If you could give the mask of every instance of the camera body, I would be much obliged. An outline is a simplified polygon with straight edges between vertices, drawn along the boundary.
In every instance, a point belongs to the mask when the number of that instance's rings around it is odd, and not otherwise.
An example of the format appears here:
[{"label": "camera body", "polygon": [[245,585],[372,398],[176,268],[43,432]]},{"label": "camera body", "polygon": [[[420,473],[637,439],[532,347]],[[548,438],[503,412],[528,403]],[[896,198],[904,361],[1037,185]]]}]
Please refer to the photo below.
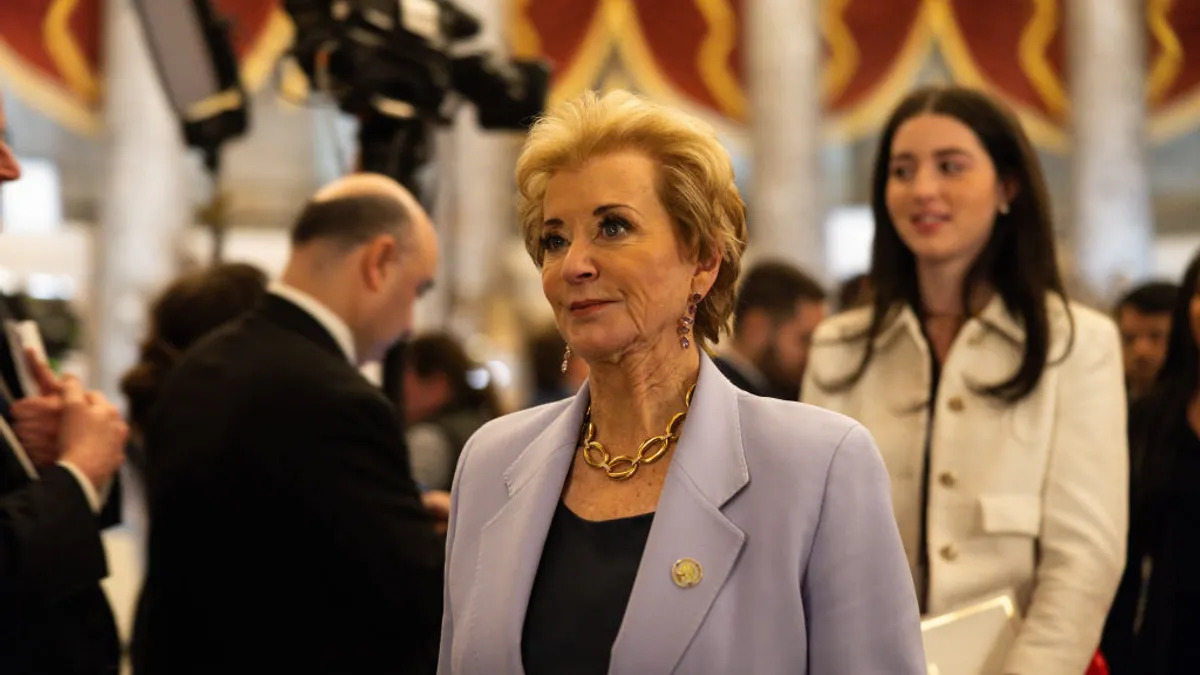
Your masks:
[{"label": "camera body", "polygon": [[431,157],[431,127],[448,122],[442,109],[452,91],[476,106],[480,125],[486,129],[523,130],[544,107],[550,83],[550,68],[542,61],[500,60],[485,52],[456,56],[452,51],[454,44],[478,34],[481,26],[476,18],[449,0],[285,0],[284,6],[297,28],[292,54],[314,88],[330,95],[342,110],[359,118],[360,169],[385,173],[414,189],[413,174]]}]

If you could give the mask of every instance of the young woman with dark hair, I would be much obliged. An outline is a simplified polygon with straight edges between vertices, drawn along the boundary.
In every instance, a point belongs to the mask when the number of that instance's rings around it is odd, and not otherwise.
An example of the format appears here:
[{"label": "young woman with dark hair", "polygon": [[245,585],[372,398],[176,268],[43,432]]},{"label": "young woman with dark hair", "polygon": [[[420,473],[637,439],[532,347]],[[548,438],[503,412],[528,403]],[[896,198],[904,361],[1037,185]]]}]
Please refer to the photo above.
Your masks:
[{"label": "young woman with dark hair", "polygon": [[875,436],[890,472],[894,507],[923,612],[937,615],[1010,591],[1024,620],[1015,645],[1005,659],[1005,675],[1080,675],[1094,654],[1121,571],[1126,530],[1127,451],[1120,343],[1109,318],[1068,301],[1057,265],[1047,188],[1036,156],[1014,115],[985,95],[959,86],[916,90],[898,105],[883,132],[871,190],[876,227],[869,281],[874,294],[870,305],[839,315],[818,328],[802,400],[844,413],[860,421]]}]

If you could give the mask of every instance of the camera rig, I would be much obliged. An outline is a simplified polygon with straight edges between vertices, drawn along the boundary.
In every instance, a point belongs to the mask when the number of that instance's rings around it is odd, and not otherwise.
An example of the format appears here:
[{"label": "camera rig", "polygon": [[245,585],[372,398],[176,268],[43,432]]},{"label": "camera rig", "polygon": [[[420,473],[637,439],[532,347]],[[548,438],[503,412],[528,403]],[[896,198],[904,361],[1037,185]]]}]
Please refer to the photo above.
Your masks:
[{"label": "camera rig", "polygon": [[307,77],[312,88],[332,96],[341,110],[358,118],[359,169],[387,174],[417,193],[414,173],[432,157],[432,129],[448,122],[444,106],[453,93],[475,105],[480,126],[485,129],[522,130],[543,110],[549,86],[550,70],[545,62],[529,60],[504,60],[484,51],[455,55],[454,46],[480,33],[480,23],[475,17],[449,0],[285,0],[284,6],[296,25],[296,37],[291,54]]}]

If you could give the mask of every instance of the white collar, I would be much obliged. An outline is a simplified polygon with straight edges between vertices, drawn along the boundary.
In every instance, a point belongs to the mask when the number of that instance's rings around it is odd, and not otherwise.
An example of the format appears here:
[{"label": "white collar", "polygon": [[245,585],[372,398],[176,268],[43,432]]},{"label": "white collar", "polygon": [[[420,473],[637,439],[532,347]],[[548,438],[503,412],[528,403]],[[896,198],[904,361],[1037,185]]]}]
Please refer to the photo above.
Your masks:
[{"label": "white collar", "polygon": [[357,365],[356,350],[352,332],[344,320],[314,297],[294,287],[279,281],[269,283],[268,289],[269,292],[290,302],[306,312],[327,330],[339,346],[351,365]]}]

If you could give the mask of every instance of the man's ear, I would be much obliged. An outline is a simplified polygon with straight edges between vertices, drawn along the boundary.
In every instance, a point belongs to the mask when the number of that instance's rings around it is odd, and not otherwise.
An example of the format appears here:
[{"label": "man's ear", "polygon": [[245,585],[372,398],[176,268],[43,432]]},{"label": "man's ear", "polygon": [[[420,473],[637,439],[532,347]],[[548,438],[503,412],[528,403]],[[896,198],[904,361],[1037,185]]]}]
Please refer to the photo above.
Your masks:
[{"label": "man's ear", "polygon": [[382,287],[389,273],[389,266],[398,253],[397,241],[390,235],[379,235],[365,245],[360,264],[363,281],[367,288],[372,291],[377,291]]}]

